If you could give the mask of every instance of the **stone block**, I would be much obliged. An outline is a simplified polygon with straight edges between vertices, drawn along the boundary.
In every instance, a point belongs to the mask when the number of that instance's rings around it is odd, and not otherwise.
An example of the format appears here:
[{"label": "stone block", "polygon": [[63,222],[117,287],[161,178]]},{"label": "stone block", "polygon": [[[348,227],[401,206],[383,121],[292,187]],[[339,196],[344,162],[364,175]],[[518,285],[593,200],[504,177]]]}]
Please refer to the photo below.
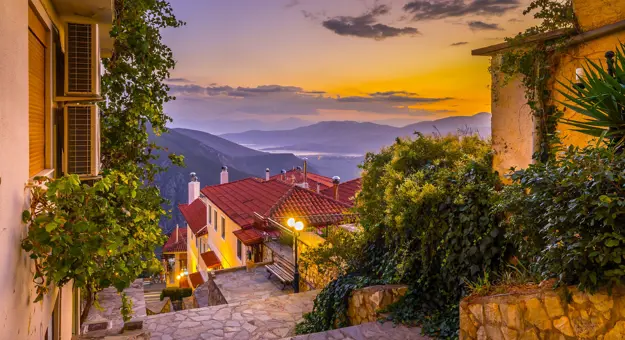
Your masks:
[{"label": "stone block", "polygon": [[498,304],[494,303],[486,303],[484,306],[484,310],[485,322],[488,324],[496,325],[500,325],[502,321],[500,310]]},{"label": "stone block", "polygon": [[535,329],[529,329],[531,330],[524,331],[519,338],[519,340],[538,340],[540,339]]},{"label": "stone block", "polygon": [[550,318],[554,318],[559,317],[564,315],[564,309],[563,309],[560,297],[551,295],[547,295],[549,296],[545,296],[544,301],[545,308]]},{"label": "stone block", "polygon": [[501,331],[499,327],[494,325],[487,325],[485,326],[486,332],[486,336],[487,334],[488,339],[495,340],[503,340],[503,336]]},{"label": "stone block", "polygon": [[588,300],[588,296],[586,293],[579,291],[575,291],[572,295],[572,297],[573,301],[577,304],[583,304],[587,302]]},{"label": "stone block", "polygon": [[526,303],[526,320],[541,330],[547,330],[552,328],[551,321],[544,308],[541,302],[538,298],[530,298]]},{"label": "stone block", "polygon": [[572,326],[571,326],[569,318],[565,316],[562,316],[562,317],[553,321],[553,326],[563,334],[571,337],[575,336]]},{"label": "stone block", "polygon": [[517,304],[501,304],[500,308],[502,315],[503,326],[517,330],[522,330],[524,329],[523,325],[522,312],[521,306]]},{"label": "stone block", "polygon": [[472,316],[474,321],[481,325],[484,324],[483,310],[483,306],[480,304],[473,304],[468,306],[468,308],[471,313]]},{"label": "stone block", "polygon": [[588,295],[588,299],[592,302],[593,305],[598,311],[603,312],[607,311],[614,307],[614,303],[613,298],[606,293],[600,292],[594,294]]},{"label": "stone block", "polygon": [[501,330],[502,335],[504,340],[517,340],[519,332],[513,329],[505,327],[502,327]]},{"label": "stone block", "polygon": [[603,340],[616,340],[625,339],[625,321],[620,321],[616,323],[614,327],[607,332],[604,337]]},{"label": "stone block", "polygon": [[466,335],[472,337],[470,338],[475,338],[477,335],[477,328],[473,321],[472,321],[470,317],[470,313],[467,309],[463,308],[461,308],[460,313],[460,329],[466,333]]},{"label": "stone block", "polygon": [[123,330],[126,331],[135,330],[139,330],[143,328],[143,319],[134,319],[124,323]]}]

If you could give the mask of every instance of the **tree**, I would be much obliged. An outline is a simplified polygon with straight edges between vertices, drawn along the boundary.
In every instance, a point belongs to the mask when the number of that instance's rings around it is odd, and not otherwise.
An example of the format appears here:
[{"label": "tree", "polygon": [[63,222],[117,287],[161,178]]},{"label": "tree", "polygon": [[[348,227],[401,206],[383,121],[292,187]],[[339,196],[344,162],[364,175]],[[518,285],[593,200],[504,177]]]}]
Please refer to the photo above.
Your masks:
[{"label": "tree", "polygon": [[[165,169],[153,163],[160,148],[148,139],[150,132],[157,134],[167,132],[166,124],[173,120],[164,112],[163,105],[174,98],[168,95],[168,86],[162,82],[169,77],[169,70],[175,66],[172,51],[161,42],[160,28],[179,27],[184,23],[176,19],[168,2],[164,0],[114,0],[115,18],[109,35],[115,39],[112,56],[103,60],[102,95],[105,100],[100,103],[103,177],[91,186],[80,182],[77,176],[71,174],[55,180],[38,178],[39,183],[48,186],[47,192],[38,186],[34,188],[30,209],[24,212],[22,220],[30,225],[28,234],[22,242],[23,249],[29,252],[36,265],[35,282],[37,289],[37,301],[42,299],[52,285],[59,287],[73,281],[75,287],[81,288],[86,304],[81,315],[81,322],[85,320],[99,290],[112,285],[120,292],[127,287],[145,270],[156,265],[154,249],[165,241],[158,224],[160,217],[166,214],[162,207],[166,203],[153,183],[154,176]],[[122,294],[122,314],[127,320],[131,311],[128,299]],[[170,154],[171,164],[182,165],[183,157]]]}]

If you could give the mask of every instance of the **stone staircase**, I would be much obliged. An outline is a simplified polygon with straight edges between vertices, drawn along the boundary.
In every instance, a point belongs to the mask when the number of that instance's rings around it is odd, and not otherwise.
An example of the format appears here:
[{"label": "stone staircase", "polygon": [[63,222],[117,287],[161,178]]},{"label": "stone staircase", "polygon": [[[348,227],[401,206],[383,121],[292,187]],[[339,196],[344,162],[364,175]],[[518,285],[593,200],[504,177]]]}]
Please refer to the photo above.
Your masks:
[{"label": "stone staircase", "polygon": [[411,328],[401,325],[395,325],[391,322],[382,323],[376,322],[368,322],[360,325],[337,329],[324,332],[303,335],[285,338],[281,340],[372,340],[427,340],[431,338],[422,336],[420,328]]},{"label": "stone staircase", "polygon": [[312,310],[313,301],[318,292],[313,290],[305,293],[284,295],[262,299],[245,301],[206,307],[148,316],[144,322],[144,329],[150,331],[154,340],[237,339],[245,340],[250,339],[280,339],[294,335],[295,324],[300,321],[303,314]]}]

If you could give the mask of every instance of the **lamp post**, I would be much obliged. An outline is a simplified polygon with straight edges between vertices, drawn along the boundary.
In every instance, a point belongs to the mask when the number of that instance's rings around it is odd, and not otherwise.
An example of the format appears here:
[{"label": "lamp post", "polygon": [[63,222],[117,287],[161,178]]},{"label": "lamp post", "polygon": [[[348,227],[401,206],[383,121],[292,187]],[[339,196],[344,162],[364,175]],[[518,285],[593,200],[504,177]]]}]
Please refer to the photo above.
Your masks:
[{"label": "lamp post", "polygon": [[299,282],[300,278],[298,262],[298,240],[299,232],[303,230],[304,226],[303,222],[297,221],[293,218],[289,218],[287,224],[294,229],[294,257],[295,267],[293,285],[294,293],[299,293]]}]

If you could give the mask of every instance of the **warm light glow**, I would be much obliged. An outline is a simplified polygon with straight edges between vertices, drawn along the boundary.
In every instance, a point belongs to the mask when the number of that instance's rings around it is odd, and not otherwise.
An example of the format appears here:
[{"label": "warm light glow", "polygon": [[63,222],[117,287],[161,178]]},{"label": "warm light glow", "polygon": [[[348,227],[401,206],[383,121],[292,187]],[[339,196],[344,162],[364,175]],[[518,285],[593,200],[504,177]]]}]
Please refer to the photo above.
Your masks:
[{"label": "warm light glow", "polygon": [[303,222],[299,221],[297,222],[296,222],[294,226],[295,230],[300,231],[302,231],[304,229],[304,225]]},{"label": "warm light glow", "polygon": [[180,280],[181,276],[179,275],[177,275],[176,279],[177,277],[177,280]]},{"label": "warm light glow", "polygon": [[287,225],[291,227],[295,227],[296,222],[294,218],[289,218],[287,222]]}]

